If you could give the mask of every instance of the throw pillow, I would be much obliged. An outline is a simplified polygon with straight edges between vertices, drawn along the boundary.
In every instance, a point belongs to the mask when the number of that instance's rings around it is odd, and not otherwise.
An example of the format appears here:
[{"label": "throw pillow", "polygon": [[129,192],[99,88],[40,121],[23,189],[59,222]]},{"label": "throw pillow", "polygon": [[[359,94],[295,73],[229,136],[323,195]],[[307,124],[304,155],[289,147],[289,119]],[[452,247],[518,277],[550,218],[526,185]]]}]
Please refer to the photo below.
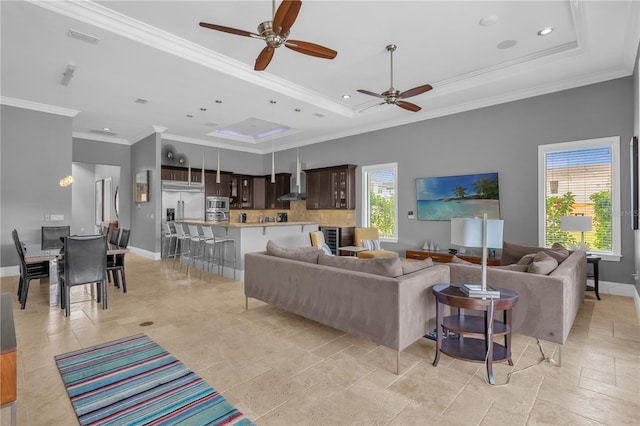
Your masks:
[{"label": "throw pillow", "polygon": [[273,256],[286,258],[294,260],[317,264],[318,262],[318,257],[322,250],[316,247],[302,247],[290,249],[278,246],[275,242],[269,239],[266,249],[266,253]]},{"label": "throw pillow", "polygon": [[545,251],[542,251],[537,253],[532,262],[528,267],[527,272],[536,274],[547,275],[557,268],[559,262],[554,258],[548,255]]},{"label": "throw pillow", "polygon": [[381,250],[380,240],[361,240],[362,247],[368,250]]},{"label": "throw pillow", "polygon": [[558,263],[562,263],[570,254],[569,250],[567,249],[559,243],[554,243],[550,249],[544,249],[545,253],[557,260]]},{"label": "throw pillow", "polygon": [[331,256],[321,253],[318,258],[318,264],[328,266],[360,272],[368,273],[383,276],[394,278],[403,275],[402,263],[400,259],[396,257],[392,258],[380,258],[360,259],[356,257],[348,256]]},{"label": "throw pillow", "polygon": [[539,247],[533,246],[529,246],[514,244],[503,240],[503,246],[501,256],[501,263],[504,265],[508,265],[516,263],[525,255],[534,253],[534,254],[543,249]]},{"label": "throw pillow", "polygon": [[533,254],[528,254],[523,256],[517,263],[517,265],[522,265],[526,266],[530,265],[536,255],[535,253],[531,253]]},{"label": "throw pillow", "polygon": [[433,266],[433,261],[430,257],[423,260],[417,260],[413,261],[407,260],[401,262],[403,274],[409,274]]},{"label": "throw pillow", "polygon": [[321,248],[324,253],[328,255],[333,255],[333,254],[329,246],[325,243]]},{"label": "throw pillow", "polygon": [[474,263],[467,261],[458,257],[454,255],[451,260],[450,263],[464,264],[469,265],[475,265]]}]

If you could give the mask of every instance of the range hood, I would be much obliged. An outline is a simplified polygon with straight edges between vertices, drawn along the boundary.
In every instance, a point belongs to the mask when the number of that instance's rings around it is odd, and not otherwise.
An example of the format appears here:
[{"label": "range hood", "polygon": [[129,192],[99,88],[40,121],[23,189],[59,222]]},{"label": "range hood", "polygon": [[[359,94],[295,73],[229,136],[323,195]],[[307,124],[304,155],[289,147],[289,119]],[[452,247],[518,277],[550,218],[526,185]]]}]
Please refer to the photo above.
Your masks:
[{"label": "range hood", "polygon": [[301,172],[300,179],[300,190],[298,193],[298,188],[296,184],[296,177],[294,172],[291,177],[291,182],[290,187],[292,191],[277,198],[278,201],[287,201],[306,200],[306,176],[304,172]]}]

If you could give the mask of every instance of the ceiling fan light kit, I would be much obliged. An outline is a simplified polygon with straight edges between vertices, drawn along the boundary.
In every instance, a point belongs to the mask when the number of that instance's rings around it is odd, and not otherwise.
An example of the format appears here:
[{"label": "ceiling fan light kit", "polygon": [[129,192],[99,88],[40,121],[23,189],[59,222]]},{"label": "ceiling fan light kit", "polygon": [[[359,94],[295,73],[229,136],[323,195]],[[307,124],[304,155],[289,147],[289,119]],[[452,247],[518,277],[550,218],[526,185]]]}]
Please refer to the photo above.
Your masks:
[{"label": "ceiling fan light kit", "polygon": [[200,26],[206,28],[242,36],[261,39],[265,41],[267,45],[260,53],[257,58],[254,66],[254,70],[259,71],[266,69],[273,57],[275,49],[283,45],[291,50],[311,56],[327,59],[333,59],[337,56],[337,51],[313,43],[297,40],[288,40],[290,29],[296,20],[302,4],[301,0],[283,0],[277,10],[275,10],[275,0],[272,0],[272,20],[262,22],[257,28],[257,33],[253,33],[248,31],[202,22],[199,23]]}]

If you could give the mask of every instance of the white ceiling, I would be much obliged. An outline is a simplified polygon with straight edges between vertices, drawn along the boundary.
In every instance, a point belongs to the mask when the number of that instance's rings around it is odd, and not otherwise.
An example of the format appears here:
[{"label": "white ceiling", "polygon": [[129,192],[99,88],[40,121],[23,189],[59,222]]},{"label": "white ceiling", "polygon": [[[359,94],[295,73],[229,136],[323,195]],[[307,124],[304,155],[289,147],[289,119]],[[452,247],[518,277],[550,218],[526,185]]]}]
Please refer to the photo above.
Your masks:
[{"label": "white ceiling", "polygon": [[[310,144],[616,78],[632,74],[639,41],[640,3],[636,1],[386,1],[304,1],[289,37],[324,45],[339,52],[334,60],[319,59],[280,47],[265,72],[252,71],[255,59],[264,46],[264,41],[201,28],[200,21],[256,32],[258,23],[271,19],[271,1],[44,1],[1,1],[1,102],[6,104],[73,116],[73,136],[129,144],[155,131],[163,131],[163,138],[258,153]],[[355,91],[359,88],[381,93],[390,87],[389,54],[384,47],[392,42],[398,46],[394,56],[394,87],[401,91],[429,83],[434,90],[408,99],[423,108],[415,114],[390,104],[364,109],[380,100]],[[292,128],[284,133],[255,140],[214,133],[220,127],[227,128],[246,120],[246,131],[269,122]],[[66,36],[69,28],[100,38],[95,45]],[[68,86],[61,86],[62,75],[69,64],[76,68]],[[499,17],[495,25],[481,26],[478,21],[490,15]],[[550,36],[539,37],[537,31],[550,25],[556,29]],[[500,49],[496,46],[509,39],[517,42],[512,48]],[[115,135],[94,133],[106,127]],[[135,103],[139,97],[150,100],[145,104]]]}]

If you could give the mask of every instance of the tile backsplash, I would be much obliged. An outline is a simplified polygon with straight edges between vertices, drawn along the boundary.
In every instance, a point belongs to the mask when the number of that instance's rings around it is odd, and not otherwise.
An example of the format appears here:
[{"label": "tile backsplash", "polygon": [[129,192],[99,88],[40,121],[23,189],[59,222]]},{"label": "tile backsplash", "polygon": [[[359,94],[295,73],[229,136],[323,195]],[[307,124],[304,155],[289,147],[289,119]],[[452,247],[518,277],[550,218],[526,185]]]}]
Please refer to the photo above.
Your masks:
[{"label": "tile backsplash", "polygon": [[247,223],[257,222],[261,214],[263,218],[270,217],[276,218],[278,212],[283,211],[288,213],[288,221],[293,222],[301,221],[308,222],[316,222],[322,226],[356,226],[356,210],[306,210],[306,200],[301,200],[297,201],[290,201],[290,210],[230,210],[230,222],[238,222],[238,213],[242,212],[247,214]]}]

